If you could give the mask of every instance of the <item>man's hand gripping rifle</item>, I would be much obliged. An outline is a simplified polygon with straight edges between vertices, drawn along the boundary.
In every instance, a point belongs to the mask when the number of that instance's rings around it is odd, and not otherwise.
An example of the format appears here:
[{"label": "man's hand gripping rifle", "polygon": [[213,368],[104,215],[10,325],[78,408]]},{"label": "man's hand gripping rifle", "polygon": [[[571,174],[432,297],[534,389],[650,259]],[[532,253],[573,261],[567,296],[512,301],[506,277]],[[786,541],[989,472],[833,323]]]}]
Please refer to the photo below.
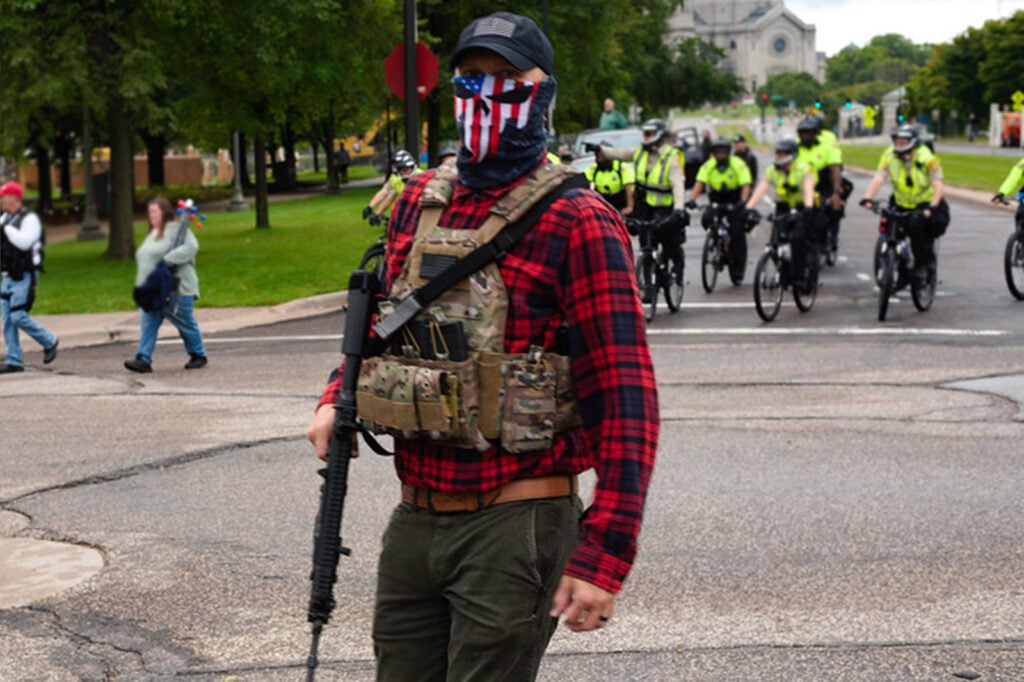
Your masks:
[{"label": "man's hand gripping rifle", "polygon": [[329,442],[327,464],[319,473],[324,479],[321,489],[320,505],[315,526],[311,593],[307,618],[312,624],[312,642],[307,664],[307,681],[314,679],[320,635],[334,608],[333,586],[336,581],[339,555],[350,555],[350,550],[342,545],[340,533],[353,438],[360,431],[357,419],[356,392],[362,356],[367,349],[371,318],[374,312],[380,284],[376,276],[368,271],[357,270],[350,276],[347,310],[342,350],[345,360],[341,389],[336,402],[332,435]]}]

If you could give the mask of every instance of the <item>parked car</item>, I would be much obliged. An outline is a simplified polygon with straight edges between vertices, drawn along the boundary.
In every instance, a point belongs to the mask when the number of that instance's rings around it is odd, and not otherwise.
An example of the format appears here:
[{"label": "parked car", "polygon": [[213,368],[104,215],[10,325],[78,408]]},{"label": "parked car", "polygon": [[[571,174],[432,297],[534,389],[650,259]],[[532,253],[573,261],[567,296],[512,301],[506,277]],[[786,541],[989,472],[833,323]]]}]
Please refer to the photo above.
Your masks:
[{"label": "parked car", "polygon": [[635,126],[617,130],[611,130],[589,129],[582,132],[576,138],[573,150],[576,156],[581,156],[590,153],[585,150],[585,144],[606,144],[611,147],[636,148],[642,143],[643,134],[640,128]]},{"label": "parked car", "polygon": [[571,165],[582,173],[596,162],[595,155],[584,148],[586,144],[605,144],[611,147],[628,148],[632,149],[641,146],[643,135],[639,127],[630,127],[625,129],[613,130],[590,129],[582,132],[576,138],[573,149],[574,157]]}]

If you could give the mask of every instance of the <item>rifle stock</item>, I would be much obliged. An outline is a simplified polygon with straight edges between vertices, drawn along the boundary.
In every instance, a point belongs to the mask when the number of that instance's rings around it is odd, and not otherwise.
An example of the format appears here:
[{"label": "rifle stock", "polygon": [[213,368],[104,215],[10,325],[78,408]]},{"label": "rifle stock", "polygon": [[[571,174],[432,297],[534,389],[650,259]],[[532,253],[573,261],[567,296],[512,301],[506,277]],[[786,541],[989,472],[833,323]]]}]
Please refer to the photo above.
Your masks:
[{"label": "rifle stock", "polygon": [[346,319],[342,350],[345,360],[341,388],[336,402],[332,434],[329,442],[327,465],[318,472],[324,479],[320,489],[321,499],[315,525],[311,592],[307,618],[312,624],[312,642],[307,664],[307,681],[314,679],[320,635],[334,608],[333,586],[337,578],[337,564],[340,554],[349,555],[351,551],[342,545],[341,528],[353,437],[359,431],[356,406],[356,390],[362,356],[367,346],[371,318],[375,308],[379,282],[373,273],[357,270],[350,276]]}]

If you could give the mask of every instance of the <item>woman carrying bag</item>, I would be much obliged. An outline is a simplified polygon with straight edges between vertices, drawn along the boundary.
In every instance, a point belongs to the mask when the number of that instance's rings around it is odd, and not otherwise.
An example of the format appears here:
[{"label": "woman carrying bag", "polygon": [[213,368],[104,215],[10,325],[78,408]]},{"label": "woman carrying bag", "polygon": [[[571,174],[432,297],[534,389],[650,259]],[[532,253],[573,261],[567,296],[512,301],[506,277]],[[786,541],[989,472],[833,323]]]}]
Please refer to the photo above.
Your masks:
[{"label": "woman carrying bag", "polygon": [[[182,219],[176,224],[174,209],[165,197],[156,197],[148,203],[148,217],[150,228],[145,239],[136,251],[137,276],[135,282],[136,301],[140,303],[141,334],[135,358],[123,362],[129,371],[144,373],[152,372],[152,358],[161,324],[166,318],[176,327],[190,357],[184,369],[196,369],[204,367],[208,362],[201,335],[193,310],[194,302],[199,297],[198,278],[194,264],[194,259],[199,247],[198,241],[189,228],[188,208],[184,206]],[[166,298],[154,304],[142,301],[138,293],[149,285],[154,271],[163,271],[163,262],[174,274],[174,284]]]}]

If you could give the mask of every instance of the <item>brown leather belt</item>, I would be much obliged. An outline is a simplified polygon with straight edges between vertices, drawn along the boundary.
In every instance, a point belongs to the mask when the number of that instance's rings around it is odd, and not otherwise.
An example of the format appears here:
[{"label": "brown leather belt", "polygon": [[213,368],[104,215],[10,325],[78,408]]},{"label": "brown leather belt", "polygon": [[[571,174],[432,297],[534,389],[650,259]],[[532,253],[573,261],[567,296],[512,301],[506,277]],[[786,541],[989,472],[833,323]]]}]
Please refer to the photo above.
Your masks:
[{"label": "brown leather belt", "polygon": [[530,479],[519,479],[493,489],[477,493],[470,492],[460,493],[446,493],[402,484],[401,497],[403,502],[438,513],[474,512],[494,505],[525,500],[566,497],[577,493],[577,480],[575,475],[556,475]]}]

